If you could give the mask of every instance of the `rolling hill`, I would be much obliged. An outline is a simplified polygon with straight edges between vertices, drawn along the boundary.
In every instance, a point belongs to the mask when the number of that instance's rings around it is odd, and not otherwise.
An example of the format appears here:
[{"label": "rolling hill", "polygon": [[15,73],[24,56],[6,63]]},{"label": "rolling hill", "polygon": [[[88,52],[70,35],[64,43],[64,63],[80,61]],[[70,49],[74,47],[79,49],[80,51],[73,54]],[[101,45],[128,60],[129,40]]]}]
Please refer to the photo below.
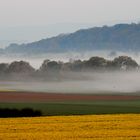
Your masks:
[{"label": "rolling hill", "polygon": [[102,50],[121,51],[131,51],[135,52],[140,51],[140,24],[137,24],[133,23],[131,24],[118,24],[113,26],[93,27],[95,28],[83,29],[79,30],[73,33],[65,34],[61,34],[57,36],[50,38],[44,39],[34,42],[26,44],[11,44],[3,50],[3,52],[8,53],[23,53],[27,54],[46,53],[51,52],[53,53],[73,51],[75,52],[80,51],[89,51],[93,50],[93,51],[97,50],[98,51]]}]

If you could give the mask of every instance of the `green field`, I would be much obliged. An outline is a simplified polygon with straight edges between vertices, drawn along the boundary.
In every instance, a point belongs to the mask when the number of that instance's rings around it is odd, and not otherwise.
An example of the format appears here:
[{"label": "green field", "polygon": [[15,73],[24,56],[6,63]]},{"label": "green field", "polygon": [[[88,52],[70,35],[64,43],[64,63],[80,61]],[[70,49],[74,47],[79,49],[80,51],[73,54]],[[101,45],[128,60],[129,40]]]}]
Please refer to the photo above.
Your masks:
[{"label": "green field", "polygon": [[39,103],[0,103],[0,108],[17,108],[15,109],[30,108],[40,110],[45,116],[58,115],[76,115],[101,114],[116,114],[121,113],[119,114],[126,113],[140,113],[140,100],[135,100],[137,101],[101,101],[83,102],[57,102]]}]

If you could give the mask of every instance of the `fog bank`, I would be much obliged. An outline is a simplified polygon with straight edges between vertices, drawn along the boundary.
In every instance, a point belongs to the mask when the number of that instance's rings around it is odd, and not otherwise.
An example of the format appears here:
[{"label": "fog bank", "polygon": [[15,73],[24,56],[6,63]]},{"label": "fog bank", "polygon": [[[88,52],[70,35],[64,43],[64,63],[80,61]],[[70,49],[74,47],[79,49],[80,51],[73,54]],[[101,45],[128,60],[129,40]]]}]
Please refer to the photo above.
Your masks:
[{"label": "fog bank", "polygon": [[[103,72],[105,73],[98,72],[94,72],[92,73],[74,73],[70,75],[71,79],[64,80],[66,79],[61,78],[56,81],[39,81],[33,82],[35,81],[15,82],[11,81],[5,82],[0,81],[0,89],[3,90],[7,90],[26,91],[30,91],[39,92],[37,91],[43,92],[62,93],[82,93],[86,94],[91,93],[95,94],[96,93],[119,93],[117,94],[124,93],[131,93],[136,94],[135,93],[139,94],[140,88],[139,84],[140,82],[140,73],[138,72]],[[76,74],[76,78],[75,76]],[[72,79],[73,77],[73,81]]]}]

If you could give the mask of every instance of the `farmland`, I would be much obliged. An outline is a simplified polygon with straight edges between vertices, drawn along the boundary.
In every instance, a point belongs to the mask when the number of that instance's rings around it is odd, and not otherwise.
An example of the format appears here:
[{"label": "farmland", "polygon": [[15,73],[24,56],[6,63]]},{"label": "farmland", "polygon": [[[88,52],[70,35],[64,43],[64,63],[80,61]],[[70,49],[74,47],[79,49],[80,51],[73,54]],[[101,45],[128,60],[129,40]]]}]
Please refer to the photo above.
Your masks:
[{"label": "farmland", "polygon": [[139,93],[125,94],[75,94],[53,93],[29,92],[7,91],[0,92],[0,108],[6,108],[17,109],[30,108],[41,111],[43,116],[42,117],[10,118],[0,118],[0,140],[10,140],[23,139],[36,140],[40,139],[55,140],[66,140],[70,139],[74,140],[91,139],[96,139],[94,140],[103,139],[110,139],[125,140],[140,139],[140,103],[140,98]]},{"label": "farmland", "polygon": [[121,115],[117,114],[119,115],[98,115],[76,116],[58,116],[48,117],[26,118],[16,118],[0,119],[0,138],[1,140],[16,139],[28,139],[32,140],[32,139],[36,140],[38,139],[59,140],[64,139],[62,140],[72,139],[76,140],[87,139],[116,139],[125,140],[140,139],[140,115],[135,114],[131,114]]},{"label": "farmland", "polygon": [[36,110],[40,110],[42,112],[43,116],[66,115],[80,115],[101,114],[115,114],[119,113],[120,114],[135,113],[139,114],[140,112],[140,96],[135,94],[135,95],[129,94],[131,95],[105,95],[83,94],[75,94],[47,93],[43,93],[23,92],[16,92],[10,91],[12,92],[0,92],[0,108],[8,108],[15,109],[31,108]]}]

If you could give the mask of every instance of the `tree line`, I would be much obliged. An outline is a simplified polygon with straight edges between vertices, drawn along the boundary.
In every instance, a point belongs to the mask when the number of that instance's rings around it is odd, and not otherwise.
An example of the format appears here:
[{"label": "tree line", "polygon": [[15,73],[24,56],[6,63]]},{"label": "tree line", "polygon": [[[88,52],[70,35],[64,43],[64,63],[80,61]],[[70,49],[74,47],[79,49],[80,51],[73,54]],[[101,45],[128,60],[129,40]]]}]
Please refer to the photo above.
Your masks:
[{"label": "tree line", "polygon": [[69,62],[55,61],[48,60],[48,59],[43,62],[39,69],[34,69],[28,62],[22,61],[15,61],[9,64],[5,63],[1,63],[0,66],[0,77],[17,77],[14,75],[21,75],[23,79],[23,76],[32,77],[38,77],[38,78],[46,76],[52,76],[57,75],[63,72],[83,72],[92,71],[90,72],[99,71],[107,71],[111,70],[115,71],[117,70],[124,71],[135,70],[139,70],[139,66],[137,62],[130,57],[126,56],[120,56],[113,59],[115,60],[108,60],[104,58],[96,56],[97,57],[92,57],[87,60],[74,60]]}]

